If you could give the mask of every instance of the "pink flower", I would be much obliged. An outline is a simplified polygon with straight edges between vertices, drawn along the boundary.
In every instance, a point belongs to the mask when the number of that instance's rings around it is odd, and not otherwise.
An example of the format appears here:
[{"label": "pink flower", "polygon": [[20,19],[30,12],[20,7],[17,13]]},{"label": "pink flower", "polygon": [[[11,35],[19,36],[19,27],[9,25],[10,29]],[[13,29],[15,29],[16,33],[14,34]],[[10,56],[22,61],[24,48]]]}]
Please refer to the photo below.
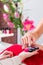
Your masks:
[{"label": "pink flower", "polygon": [[14,28],[14,24],[10,21],[8,14],[5,14],[4,12],[3,17],[5,21],[6,23],[7,21],[8,26],[12,28]]},{"label": "pink flower", "polygon": [[5,21],[8,20],[8,14],[5,14],[4,12],[3,17]]},{"label": "pink flower", "polygon": [[14,16],[16,17],[14,18],[19,18],[19,13],[17,12],[15,12]]},{"label": "pink flower", "polygon": [[27,19],[23,22],[23,31],[26,31],[34,29],[36,27],[32,24],[35,23],[31,20]]},{"label": "pink flower", "polygon": [[8,26],[10,26],[10,28],[14,28],[14,24],[13,23],[9,21],[8,23],[7,21]]}]

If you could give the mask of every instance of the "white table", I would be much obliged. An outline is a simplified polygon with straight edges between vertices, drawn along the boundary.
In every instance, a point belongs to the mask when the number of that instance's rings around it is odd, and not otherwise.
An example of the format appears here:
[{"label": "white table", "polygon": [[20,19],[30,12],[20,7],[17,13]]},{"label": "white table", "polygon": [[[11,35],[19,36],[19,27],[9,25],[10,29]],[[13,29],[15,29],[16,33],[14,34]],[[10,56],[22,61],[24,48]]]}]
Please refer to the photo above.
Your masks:
[{"label": "white table", "polygon": [[0,35],[0,41],[2,41],[2,38],[10,36],[14,36],[14,34],[13,33],[9,34],[5,34],[3,33],[1,34]]}]

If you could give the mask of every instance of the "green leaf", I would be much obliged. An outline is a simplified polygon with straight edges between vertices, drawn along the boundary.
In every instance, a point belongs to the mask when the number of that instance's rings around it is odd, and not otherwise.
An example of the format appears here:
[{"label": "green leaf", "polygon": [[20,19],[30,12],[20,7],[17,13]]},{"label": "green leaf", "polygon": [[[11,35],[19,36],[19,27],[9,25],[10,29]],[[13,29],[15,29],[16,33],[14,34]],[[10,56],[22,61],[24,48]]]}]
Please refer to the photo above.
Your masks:
[{"label": "green leaf", "polygon": [[9,3],[10,9],[12,12],[13,14],[15,12],[15,8],[13,7],[11,2]]},{"label": "green leaf", "polygon": [[13,0],[13,2],[21,2],[21,0]]},{"label": "green leaf", "polygon": [[10,15],[9,17],[11,21],[12,23],[13,21],[13,17]]},{"label": "green leaf", "polygon": [[0,0],[1,1],[4,3],[6,3],[10,1],[8,0]]},{"label": "green leaf", "polygon": [[17,0],[19,2],[22,0]]}]

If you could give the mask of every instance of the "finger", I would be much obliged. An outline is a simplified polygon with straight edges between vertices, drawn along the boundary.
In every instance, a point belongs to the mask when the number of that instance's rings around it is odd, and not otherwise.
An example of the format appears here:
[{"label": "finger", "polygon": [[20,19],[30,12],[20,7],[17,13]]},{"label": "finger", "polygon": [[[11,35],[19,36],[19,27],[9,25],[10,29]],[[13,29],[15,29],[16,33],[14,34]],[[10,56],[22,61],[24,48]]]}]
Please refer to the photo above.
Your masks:
[{"label": "finger", "polygon": [[13,57],[13,53],[11,53],[10,56]]},{"label": "finger", "polygon": [[13,52],[9,51],[8,55],[9,53],[11,57],[12,55],[13,57]]},{"label": "finger", "polygon": [[25,40],[23,36],[21,40],[22,44],[22,49],[25,49],[26,45],[25,44]]},{"label": "finger", "polygon": [[26,52],[27,57],[30,57],[39,53],[36,51],[32,52]]},{"label": "finger", "polygon": [[28,44],[28,36],[26,36],[26,42],[24,43]]},{"label": "finger", "polygon": [[1,59],[10,58],[10,55],[3,55],[1,58]]},{"label": "finger", "polygon": [[4,55],[8,55],[9,54],[13,55],[14,54],[10,51],[6,51],[2,54]]},{"label": "finger", "polygon": [[10,54],[9,55],[5,55],[5,58],[10,58],[11,57]]},{"label": "finger", "polygon": [[35,42],[35,37],[33,35],[33,42]]},{"label": "finger", "polygon": [[29,34],[28,38],[28,42],[30,45],[28,46],[30,46],[35,42],[35,38],[34,37],[31,33],[31,35]]},{"label": "finger", "polygon": [[28,46],[31,46],[31,36],[29,34],[28,39]]},{"label": "finger", "polygon": [[23,36],[21,40],[22,44],[24,44],[24,40]]},{"label": "finger", "polygon": [[29,45],[26,44],[25,43],[22,47],[22,49],[24,49]]},{"label": "finger", "polygon": [[33,50],[32,55],[38,54],[38,50],[34,51]]},{"label": "finger", "polygon": [[5,51],[1,54],[4,55],[5,55],[9,52],[7,51]]}]

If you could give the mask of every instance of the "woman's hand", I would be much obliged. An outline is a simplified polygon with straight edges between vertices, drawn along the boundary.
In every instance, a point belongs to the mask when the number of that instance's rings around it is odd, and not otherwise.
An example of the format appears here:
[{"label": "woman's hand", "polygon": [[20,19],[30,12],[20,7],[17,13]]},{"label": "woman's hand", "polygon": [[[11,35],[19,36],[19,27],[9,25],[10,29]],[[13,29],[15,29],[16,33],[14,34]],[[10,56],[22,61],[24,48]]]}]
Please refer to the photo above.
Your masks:
[{"label": "woman's hand", "polygon": [[10,51],[5,51],[1,54],[0,59],[1,60],[6,58],[10,58],[13,57],[13,53]]},{"label": "woman's hand", "polygon": [[35,44],[35,39],[36,41],[35,37],[36,33],[35,35],[33,32],[28,32],[22,37],[21,41],[23,45],[23,49],[28,46],[31,46],[34,42]]},{"label": "woman's hand", "polygon": [[8,56],[13,57],[13,52],[9,51],[5,51],[1,54],[4,55],[10,55]]},{"label": "woman's hand", "polygon": [[[34,29],[34,31],[31,32],[28,32],[22,37],[23,48],[27,47],[28,45],[30,46],[33,43],[43,34],[43,19],[39,23],[36,28]],[[30,45],[29,44],[30,44]]]},{"label": "woman's hand", "polygon": [[19,56],[21,60],[22,61],[27,58],[32,56],[38,54],[37,49],[36,51],[30,52],[26,52],[24,51],[19,54]]}]

